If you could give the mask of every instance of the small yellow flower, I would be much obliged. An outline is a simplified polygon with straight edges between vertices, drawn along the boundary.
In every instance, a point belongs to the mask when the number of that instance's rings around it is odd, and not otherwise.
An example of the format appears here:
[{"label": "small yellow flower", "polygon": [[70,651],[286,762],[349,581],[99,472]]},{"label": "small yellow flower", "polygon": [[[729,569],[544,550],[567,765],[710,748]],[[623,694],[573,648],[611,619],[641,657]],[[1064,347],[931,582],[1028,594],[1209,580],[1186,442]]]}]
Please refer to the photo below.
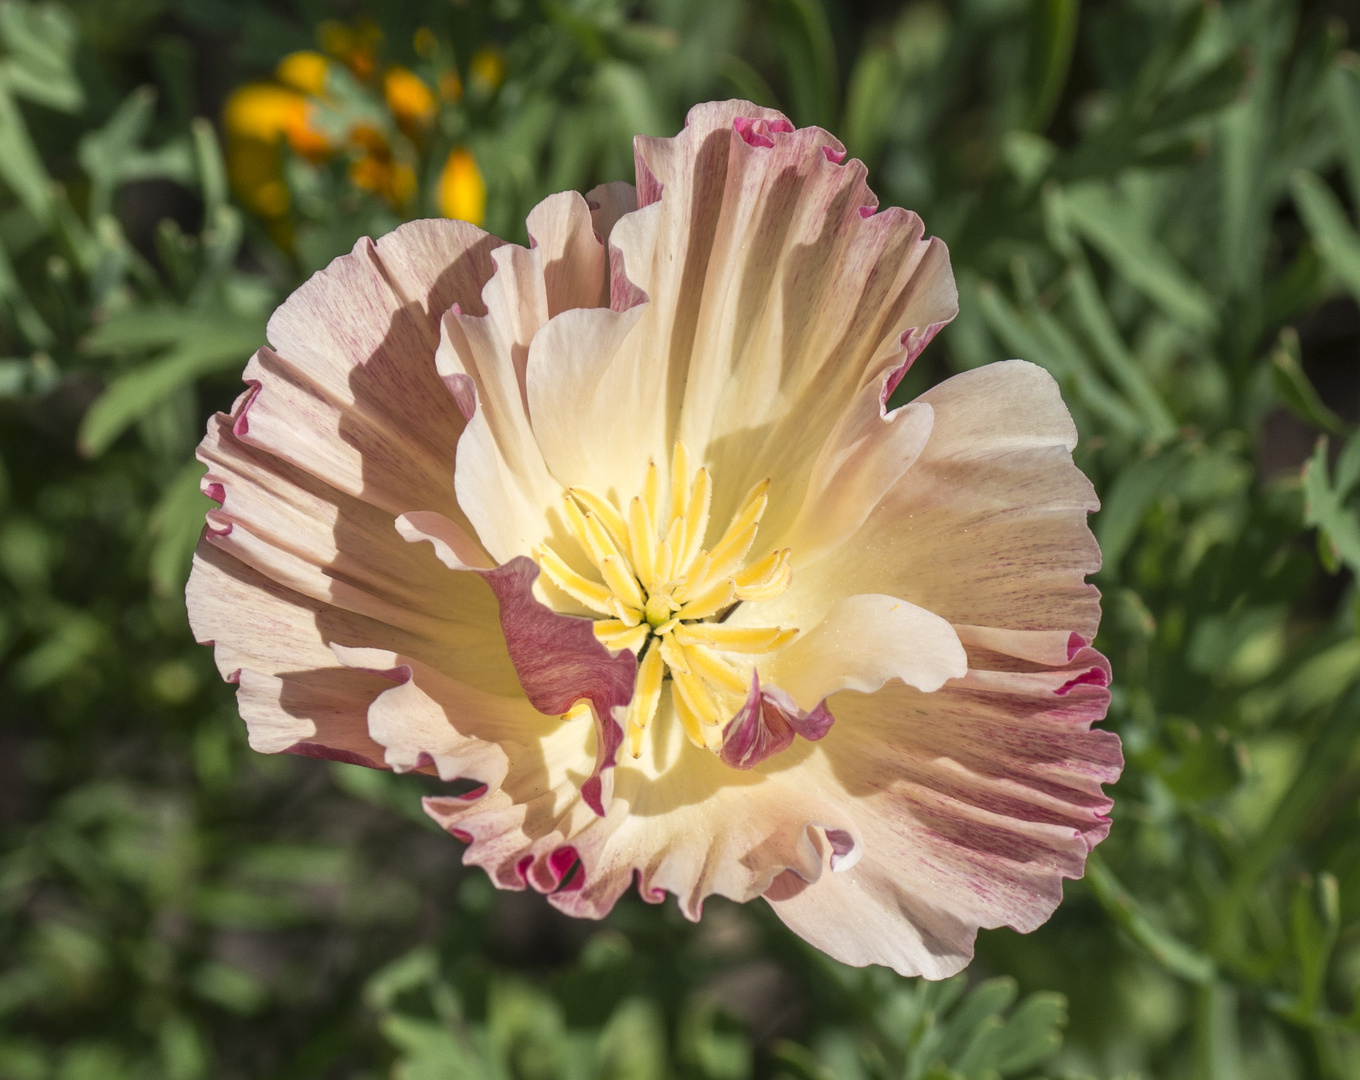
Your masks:
[{"label": "small yellow flower", "polygon": [[328,140],[309,124],[312,106],[303,95],[294,90],[265,83],[243,85],[231,94],[224,108],[224,125],[230,137],[253,139],[272,145],[285,137],[295,152],[309,157],[321,156],[332,150]]},{"label": "small yellow flower", "polygon": [[441,216],[465,220],[477,225],[484,221],[486,200],[486,185],[472,153],[466,147],[457,147],[450,153],[440,176],[438,194],[438,203]]},{"label": "small yellow flower", "polygon": [[487,47],[478,51],[472,59],[470,67],[470,76],[474,85],[485,92],[494,91],[504,82],[506,67],[503,55],[500,50],[493,47]]},{"label": "small yellow flower", "polygon": [[404,124],[426,124],[433,118],[436,106],[434,95],[425,82],[407,68],[395,64],[387,70],[384,76],[384,94],[387,105],[398,121]]},{"label": "small yellow flower", "polygon": [[309,50],[295,51],[285,57],[278,65],[275,73],[278,80],[286,86],[311,96],[319,96],[324,90],[327,70],[330,62],[322,54]]}]

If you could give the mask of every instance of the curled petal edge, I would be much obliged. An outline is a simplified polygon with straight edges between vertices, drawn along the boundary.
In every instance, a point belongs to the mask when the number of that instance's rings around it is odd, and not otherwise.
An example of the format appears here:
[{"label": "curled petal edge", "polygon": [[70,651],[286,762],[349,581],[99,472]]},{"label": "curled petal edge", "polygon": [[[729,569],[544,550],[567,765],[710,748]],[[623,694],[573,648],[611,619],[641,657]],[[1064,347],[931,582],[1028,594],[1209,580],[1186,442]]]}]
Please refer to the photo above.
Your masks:
[{"label": "curled petal edge", "polygon": [[753,671],[751,688],[743,705],[724,729],[720,758],[725,764],[740,770],[747,770],[791,746],[796,735],[812,741],[820,740],[828,733],[835,719],[823,699],[809,711],[800,710],[791,696],[775,687],[762,689],[758,672]]},{"label": "curled petal edge", "polygon": [[562,715],[583,698],[591,705],[597,732],[596,761],[591,775],[581,787],[582,798],[599,817],[606,815],[613,793],[612,772],[625,733],[613,710],[625,708],[632,699],[638,661],[628,651],[613,654],[596,639],[590,619],[556,613],[538,601],[531,590],[541,571],[528,556],[518,556],[497,567],[479,566],[466,560],[478,551],[466,533],[442,515],[420,512],[401,515],[397,520],[398,532],[410,542],[429,541],[446,567],[478,573],[491,588],[499,604],[501,626],[511,660],[528,701],[537,711],[549,715]]}]

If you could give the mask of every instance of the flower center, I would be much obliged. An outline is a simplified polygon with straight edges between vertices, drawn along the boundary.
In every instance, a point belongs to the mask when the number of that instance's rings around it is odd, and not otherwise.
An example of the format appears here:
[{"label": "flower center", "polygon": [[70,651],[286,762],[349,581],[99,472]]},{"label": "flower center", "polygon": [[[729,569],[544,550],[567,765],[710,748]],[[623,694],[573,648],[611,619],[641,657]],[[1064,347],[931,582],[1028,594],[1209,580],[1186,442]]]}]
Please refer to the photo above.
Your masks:
[{"label": "flower center", "polygon": [[787,589],[792,575],[787,548],[747,563],[767,501],[768,480],[757,484],[745,497],[725,532],[711,549],[704,548],[713,485],[706,467],[692,473],[685,444],[676,442],[671,467],[669,498],[662,504],[660,470],[650,462],[641,493],[624,508],[585,488],[572,488],[564,494],[565,517],[571,533],[599,572],[600,582],[576,572],[548,545],[539,545],[539,567],[556,586],[602,617],[594,625],[595,636],[611,650],[629,649],[640,657],[636,686],[624,729],[632,757],[641,756],[643,734],[656,715],[665,681],[670,681],[673,708],[688,738],[697,746],[720,750],[726,726],[750,692],[752,663],[743,664],[735,657],[772,652],[794,640],[798,629],[723,625],[723,621],[740,602],[770,599]]}]

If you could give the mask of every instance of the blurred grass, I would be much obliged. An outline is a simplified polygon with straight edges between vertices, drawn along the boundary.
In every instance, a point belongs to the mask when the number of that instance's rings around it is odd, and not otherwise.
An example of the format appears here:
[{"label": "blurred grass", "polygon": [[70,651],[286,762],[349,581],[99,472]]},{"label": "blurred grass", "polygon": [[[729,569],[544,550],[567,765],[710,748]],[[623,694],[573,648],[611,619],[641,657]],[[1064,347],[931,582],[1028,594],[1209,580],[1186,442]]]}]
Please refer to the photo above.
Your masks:
[{"label": "blurred grass", "polygon": [[[8,1078],[612,1077],[975,1078],[1006,1076],[1347,1080],[1360,1074],[1360,518],[1360,62],[1326,6],[1273,0],[846,2],[839,0],[471,0],[374,6],[101,0],[59,6],[0,1],[0,552],[0,1076]],[[908,376],[904,398],[951,372],[1016,354],[1045,365],[1060,382],[1083,435],[1078,459],[1101,491],[1103,647],[1117,672],[1110,719],[1128,753],[1111,836],[1050,924],[1031,936],[987,932],[967,978],[933,986],[838,966],[802,946],[760,907],[712,903],[700,927],[630,897],[602,926],[559,919],[535,895],[497,894],[419,814],[420,779],[252,754],[207,652],[190,643],[180,592],[204,507],[191,454],[208,412],[227,405],[269,310],[313,268],[407,216],[460,212],[517,241],[527,209],[548,192],[631,176],[631,135],[674,133],[692,102],[737,95],[782,107],[799,123],[824,123],[867,163],[881,201],[913,208],[951,245],[962,314]],[[217,123],[234,89],[265,84],[284,111],[257,115],[255,132]],[[279,61],[300,51],[321,57],[324,82],[306,91]]]}]

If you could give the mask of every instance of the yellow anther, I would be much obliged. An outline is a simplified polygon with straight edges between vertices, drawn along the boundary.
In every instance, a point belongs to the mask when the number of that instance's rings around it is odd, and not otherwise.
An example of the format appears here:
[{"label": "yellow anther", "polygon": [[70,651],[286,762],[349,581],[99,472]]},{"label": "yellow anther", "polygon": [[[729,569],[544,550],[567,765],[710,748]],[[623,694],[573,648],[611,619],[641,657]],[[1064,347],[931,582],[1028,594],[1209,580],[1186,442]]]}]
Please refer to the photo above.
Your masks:
[{"label": "yellow anther", "polygon": [[673,709],[686,735],[693,745],[702,749],[708,747],[702,725],[697,717],[685,702],[677,684],[673,682],[671,696]]},{"label": "yellow anther", "polygon": [[689,673],[688,662],[683,650],[672,633],[660,637],[660,644],[659,649],[661,657],[672,670],[672,673]]},{"label": "yellow anther", "polygon": [[754,523],[749,523],[737,534],[729,532],[722,541],[710,554],[710,562],[704,582],[695,587],[706,589],[712,582],[728,578],[737,571],[754,541],[758,526]]},{"label": "yellow anther", "polygon": [[785,630],[778,627],[737,627],[720,624],[706,623],[687,624],[682,622],[671,634],[681,646],[693,644],[708,645],[723,651],[745,653],[764,653],[780,648],[794,640],[798,633],[796,629]]},{"label": "yellow anther", "polygon": [[586,546],[596,564],[602,568],[603,561],[610,556],[622,559],[631,574],[631,566],[596,515],[589,512],[584,515]]},{"label": "yellow anther", "polygon": [[671,467],[670,511],[668,520],[683,516],[688,502],[690,458],[687,448],[682,441],[677,440],[673,452]]},{"label": "yellow anther", "polygon": [[723,537],[713,549],[715,553],[726,545],[730,539],[747,529],[748,526],[759,524],[768,502],[769,479],[756,483],[744,498],[739,509],[734,515]]},{"label": "yellow anther", "polygon": [[702,677],[735,694],[746,695],[750,689],[750,679],[744,679],[725,662],[703,645],[694,644],[684,648],[685,656],[690,662],[694,671]]},{"label": "yellow anther", "polygon": [[628,533],[634,564],[644,586],[650,589],[658,582],[656,558],[656,548],[655,525],[646,503],[639,497],[634,497],[629,506]]},{"label": "yellow anther", "polygon": [[648,602],[631,570],[621,555],[607,555],[600,561],[600,568],[606,584],[616,597],[635,609],[643,609]]},{"label": "yellow anther", "polygon": [[612,597],[608,589],[601,585],[590,581],[572,569],[547,545],[540,545],[537,552],[540,569],[557,587],[590,609],[604,615],[613,614],[609,603]]},{"label": "yellow anther", "polygon": [[703,593],[687,603],[680,609],[679,616],[682,620],[696,620],[708,618],[719,613],[732,604],[737,593],[732,579],[726,579],[718,582]]},{"label": "yellow anther", "polygon": [[772,553],[763,559],[740,570],[732,578],[738,599],[754,601],[771,599],[784,591],[791,581],[790,549],[783,549]]},{"label": "yellow anther", "polygon": [[650,647],[639,665],[633,701],[629,713],[630,754],[636,759],[641,756],[641,737],[654,718],[659,703],[665,667],[658,647]]},{"label": "yellow anther", "polygon": [[595,515],[601,521],[620,551],[626,555],[630,554],[630,534],[626,523],[621,513],[606,499],[587,489],[576,487],[569,489],[569,495],[590,513]]},{"label": "yellow anther", "polygon": [[672,678],[686,704],[704,725],[709,725],[722,722],[727,718],[718,707],[706,682],[691,671],[680,671],[672,667]]},{"label": "yellow anther", "polygon": [[650,628],[645,624],[629,627],[618,619],[597,620],[592,628],[597,639],[607,648],[614,651],[628,650],[635,653],[643,647],[650,633]]},{"label": "yellow anther", "polygon": [[643,616],[641,612],[625,604],[616,597],[612,597],[609,602],[610,614],[630,628],[638,625],[642,620]]},{"label": "yellow anther", "polygon": [[670,554],[666,564],[659,568],[661,579],[667,581],[674,579],[684,571],[682,560],[685,543],[685,518],[681,516],[673,519],[668,530],[664,543]]},{"label": "yellow anther", "polygon": [[711,501],[712,490],[710,476],[706,468],[700,468],[695,476],[690,497],[684,516],[684,547],[675,549],[680,553],[676,564],[675,573],[681,572],[693,561],[700,549],[707,530]]}]

